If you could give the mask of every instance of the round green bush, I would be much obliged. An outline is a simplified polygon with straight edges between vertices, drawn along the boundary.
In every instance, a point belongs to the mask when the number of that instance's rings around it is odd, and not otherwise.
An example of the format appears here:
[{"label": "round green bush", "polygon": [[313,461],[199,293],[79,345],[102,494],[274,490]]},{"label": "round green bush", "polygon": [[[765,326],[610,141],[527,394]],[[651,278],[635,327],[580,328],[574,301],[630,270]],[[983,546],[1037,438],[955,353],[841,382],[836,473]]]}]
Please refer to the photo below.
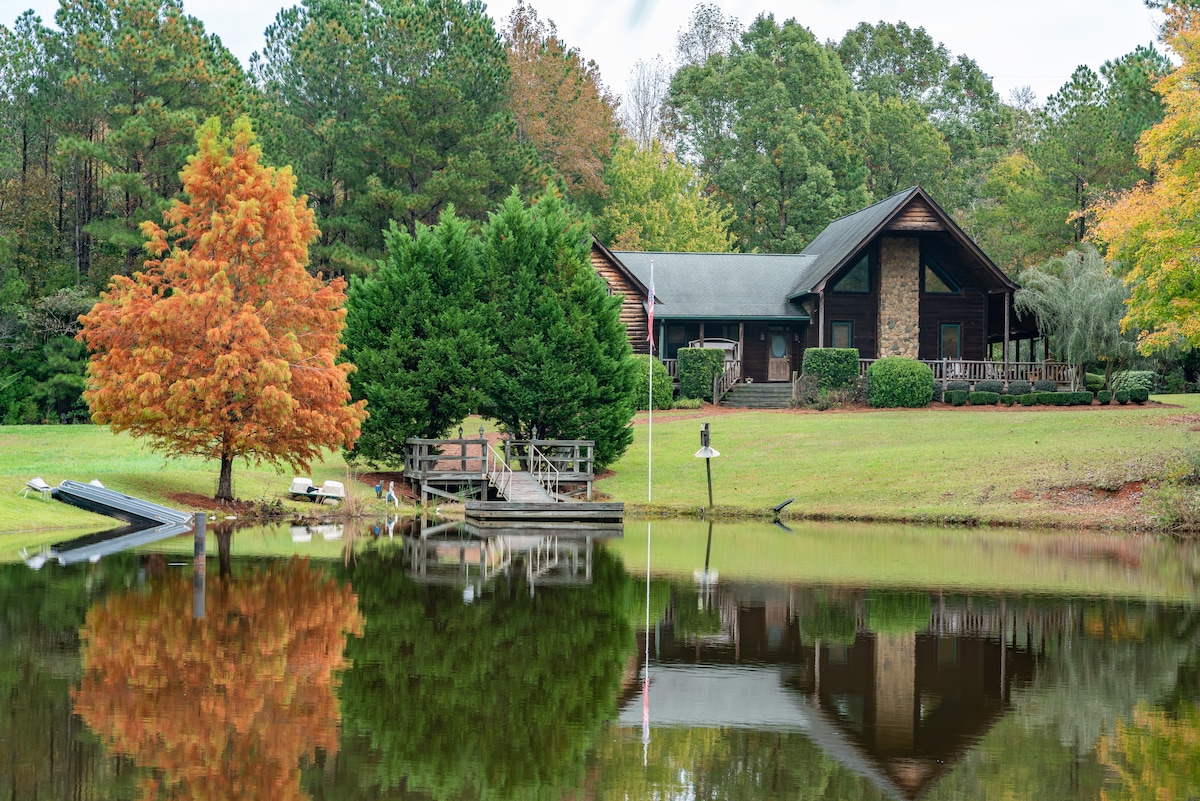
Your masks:
[{"label": "round green bush", "polygon": [[870,405],[877,408],[913,408],[926,406],[931,402],[934,386],[933,372],[929,366],[915,360],[902,357],[888,357],[873,362],[868,370],[867,400]]},{"label": "round green bush", "polygon": [[1102,405],[1108,405],[1111,401],[1113,394],[1113,392],[1109,390],[1101,390],[1096,395],[1098,402]]},{"label": "round green bush", "polygon": [[1157,376],[1155,372],[1142,370],[1129,370],[1116,373],[1113,377],[1112,384],[1114,389],[1120,389],[1131,390],[1137,388],[1143,388],[1150,392],[1154,391],[1157,386]]},{"label": "round green bush", "polygon": [[1067,393],[1068,397],[1068,405],[1076,406],[1077,405],[1091,405],[1095,396],[1091,391],[1084,390]]},{"label": "round green bush", "polygon": [[960,391],[969,392],[971,388],[970,382],[961,380],[953,380],[946,383],[945,388],[946,391]]},{"label": "round green bush", "polygon": [[1143,387],[1129,388],[1129,400],[1136,404],[1141,404],[1147,402],[1149,398],[1149,390]]},{"label": "round green bush", "polygon": [[[638,354],[633,357],[638,364],[634,384],[634,397],[637,410],[647,410],[650,398],[650,376],[649,371],[653,369],[653,394],[654,410],[664,410],[672,408],[673,398],[672,380],[664,364],[658,359],[645,354]],[[652,362],[652,367],[648,366]]]},{"label": "round green bush", "polygon": [[1058,386],[1055,381],[1048,379],[1040,379],[1033,382],[1032,389],[1036,392],[1057,392]]},{"label": "round green bush", "polygon": [[1095,392],[1103,388],[1105,381],[1104,375],[1090,372],[1085,372],[1085,388],[1090,391]]},{"label": "round green bush", "polygon": [[1000,403],[1007,406],[1011,406],[1015,404],[1017,400],[1017,396],[1009,395],[1000,395],[999,397]]},{"label": "round green bush", "polygon": [[973,392],[985,392],[999,394],[1003,392],[1004,386],[1001,380],[981,380],[974,383]]},{"label": "round green bush", "polygon": [[1014,396],[1021,396],[1030,394],[1033,390],[1030,382],[1022,380],[1018,380],[1009,382],[1008,389],[1008,394]]},{"label": "round green bush", "polygon": [[808,348],[804,350],[802,365],[802,374],[816,378],[817,388],[827,390],[838,389],[852,385],[859,375],[859,351],[854,348]]},{"label": "round green bush", "polygon": [[1130,402],[1130,391],[1125,389],[1119,389],[1114,392],[1114,397],[1118,404],[1124,405]]},{"label": "round green bush", "polygon": [[994,405],[998,404],[1000,396],[998,392],[984,391],[976,391],[970,393],[970,401],[971,405]]},{"label": "round green bush", "polygon": [[955,406],[962,406],[966,404],[969,396],[968,392],[961,390],[949,390],[944,393],[944,401],[949,404]]}]

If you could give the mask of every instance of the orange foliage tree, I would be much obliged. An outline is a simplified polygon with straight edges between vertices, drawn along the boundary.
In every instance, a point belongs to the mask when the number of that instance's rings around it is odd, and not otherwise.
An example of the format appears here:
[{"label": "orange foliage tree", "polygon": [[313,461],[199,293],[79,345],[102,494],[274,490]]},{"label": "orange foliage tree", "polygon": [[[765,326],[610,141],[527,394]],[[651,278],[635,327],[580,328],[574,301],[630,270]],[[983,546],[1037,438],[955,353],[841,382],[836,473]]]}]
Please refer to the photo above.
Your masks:
[{"label": "orange foliage tree", "polygon": [[308,246],[320,234],[304,196],[296,197],[292,170],[264,166],[249,118],[242,117],[223,136],[218,119],[209,120],[197,133],[198,148],[181,174],[187,201],[177,201],[165,215],[169,231],[149,221],[142,224],[152,258],[131,278],[117,276],[91,312],[82,316],[80,338],[93,351],[85,396],[95,421],[151,439],[155,448],[172,456],[195,455],[221,460],[216,499],[232,500],[232,464],[235,457],[304,469],[326,448],[352,446],[365,415],[365,401],[350,405],[347,376],[353,366],[336,363],[345,316],[343,279],[327,282],[307,274]]},{"label": "orange foliage tree", "polygon": [[1200,783],[1200,706],[1185,703],[1173,714],[1141,705],[1134,713],[1132,721],[1118,720],[1113,734],[1102,737],[1097,745],[1099,761],[1114,770],[1120,778],[1120,785],[1112,792],[1104,791],[1103,801],[1183,801],[1194,798]]},{"label": "orange foliage tree", "polygon": [[89,610],[81,632],[83,677],[74,697],[74,710],[113,752],[127,756],[148,771],[141,784],[143,798],[281,800],[305,798],[300,786],[301,760],[312,760],[319,748],[332,755],[338,748],[340,712],[336,696],[339,671],[349,666],[343,656],[347,635],[361,636],[364,624],[353,589],[322,574],[305,560],[292,560],[238,582],[215,581],[208,589],[205,619],[191,618],[192,578],[180,574],[170,576],[146,592],[135,591],[113,596]]}]

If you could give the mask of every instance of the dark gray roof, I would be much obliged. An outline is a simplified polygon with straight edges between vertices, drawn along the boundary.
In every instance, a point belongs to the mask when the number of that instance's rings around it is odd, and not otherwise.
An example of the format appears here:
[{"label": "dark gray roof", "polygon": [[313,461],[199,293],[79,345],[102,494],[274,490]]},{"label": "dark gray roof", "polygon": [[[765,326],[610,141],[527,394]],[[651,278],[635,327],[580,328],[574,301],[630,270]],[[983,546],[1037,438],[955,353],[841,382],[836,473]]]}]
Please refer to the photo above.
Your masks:
[{"label": "dark gray roof", "polygon": [[650,286],[650,262],[654,263],[655,314],[658,319],[734,319],[738,320],[779,319],[807,320],[808,316],[799,305],[786,300],[802,275],[806,274],[814,257],[800,254],[677,253],[613,251],[613,255],[645,286]]},{"label": "dark gray roof", "polygon": [[788,297],[799,297],[812,292],[817,285],[841,265],[858,249],[865,244],[869,237],[915,194],[919,192],[919,188],[914,186],[880,201],[868,207],[833,221],[803,250],[801,255],[812,257],[809,267],[788,292]]}]

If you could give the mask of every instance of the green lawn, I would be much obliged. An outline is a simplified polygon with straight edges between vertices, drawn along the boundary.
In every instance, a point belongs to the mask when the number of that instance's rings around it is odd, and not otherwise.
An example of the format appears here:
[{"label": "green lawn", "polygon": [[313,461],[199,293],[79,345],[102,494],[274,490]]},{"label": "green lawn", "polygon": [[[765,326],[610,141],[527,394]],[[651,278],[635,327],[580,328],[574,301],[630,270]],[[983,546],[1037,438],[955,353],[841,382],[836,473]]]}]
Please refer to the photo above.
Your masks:
[{"label": "green lawn", "polygon": [[1126,527],[1136,522],[1129,512],[1077,496],[1078,504],[1065,507],[1042,497],[1050,490],[1087,485],[1116,489],[1128,481],[1156,479],[1181,461],[1185,448],[1196,448],[1195,410],[1200,408],[1200,396],[1158,396],[1175,407],[1160,405],[1048,410],[997,407],[849,413],[827,412],[655,413],[652,500],[647,504],[647,430],[645,414],[639,415],[634,444],[597,490],[640,511],[693,513],[708,504],[704,462],[693,455],[699,447],[699,424],[710,421],[713,447],[722,455],[712,460],[714,502],[722,516],[743,511],[764,512],[787,498],[796,498],[787,511],[790,515],[843,519],[938,520],[1037,525],[1092,524]]},{"label": "green lawn", "polygon": [[[181,492],[211,498],[215,491],[219,464],[196,458],[166,459],[127,435],[112,435],[106,426],[0,426],[0,532],[74,528],[94,530],[111,524],[108,519],[56,502],[42,502],[34,492],[26,499],[18,495],[28,479],[38,475],[53,486],[65,479],[88,481],[96,477],[107,487],[161,504],[180,507],[170,496]],[[285,500],[293,474],[290,470],[281,475],[269,466],[249,466],[235,461],[233,472],[234,496],[244,499]],[[318,484],[328,479],[345,481],[347,467],[339,452],[332,452],[305,474]],[[363,498],[374,498],[370,488],[354,482],[346,488]],[[295,503],[294,508],[310,512],[314,508],[306,503]]]}]

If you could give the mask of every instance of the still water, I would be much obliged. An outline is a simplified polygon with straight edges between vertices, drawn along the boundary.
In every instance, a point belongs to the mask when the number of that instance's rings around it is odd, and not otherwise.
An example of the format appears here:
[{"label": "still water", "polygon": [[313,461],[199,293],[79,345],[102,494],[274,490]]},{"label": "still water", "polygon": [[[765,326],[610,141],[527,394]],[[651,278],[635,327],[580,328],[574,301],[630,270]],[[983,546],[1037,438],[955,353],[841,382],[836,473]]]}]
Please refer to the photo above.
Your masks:
[{"label": "still water", "polygon": [[209,530],[209,557],[197,572],[190,536],[74,564],[0,565],[0,798],[25,799],[946,799],[1189,799],[1200,795],[1200,550],[1193,544],[1105,536],[841,526],[715,526],[692,522],[631,523],[621,538],[604,541],[528,535],[487,543],[463,538],[458,529],[391,520],[349,530],[340,526]]}]

